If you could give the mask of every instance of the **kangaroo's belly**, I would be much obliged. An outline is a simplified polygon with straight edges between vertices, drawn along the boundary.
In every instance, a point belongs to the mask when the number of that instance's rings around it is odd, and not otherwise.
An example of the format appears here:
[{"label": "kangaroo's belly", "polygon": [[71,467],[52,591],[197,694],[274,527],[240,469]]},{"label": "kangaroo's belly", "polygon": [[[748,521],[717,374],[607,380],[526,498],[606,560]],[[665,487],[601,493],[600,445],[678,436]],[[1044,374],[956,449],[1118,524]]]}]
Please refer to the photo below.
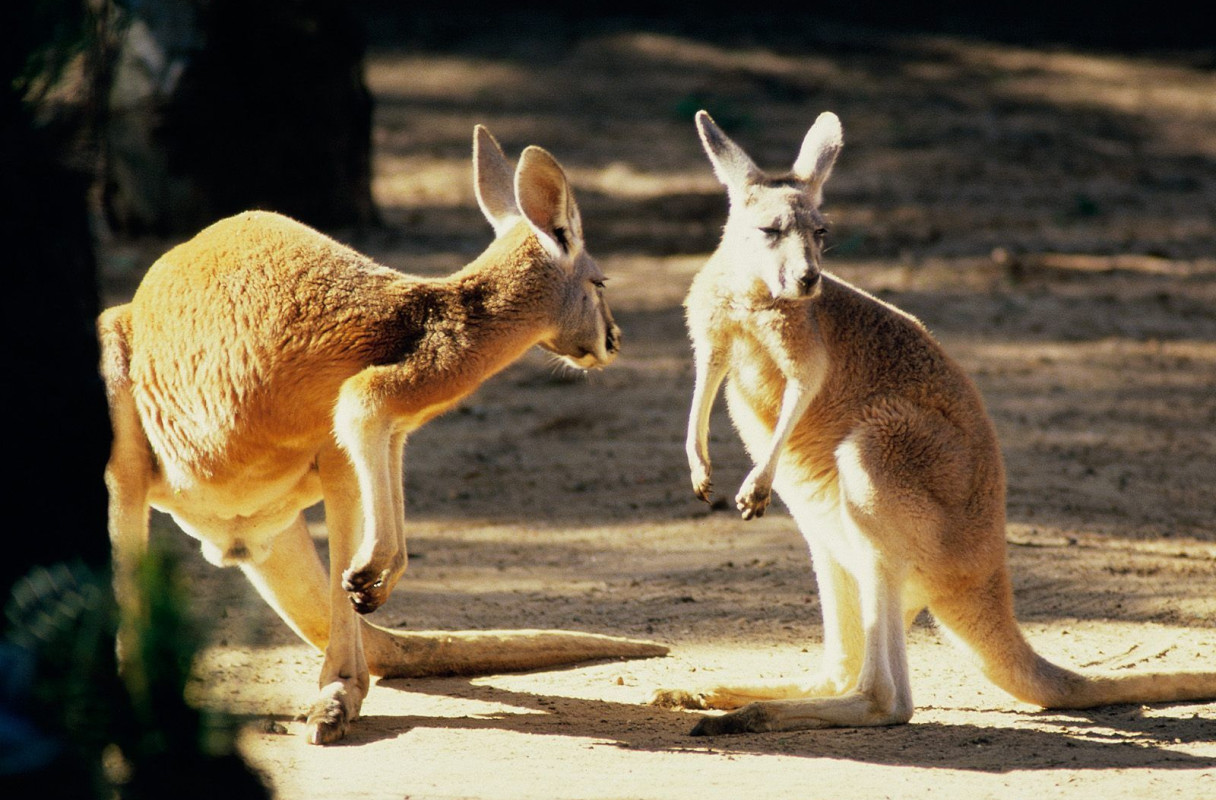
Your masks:
[{"label": "kangaroo's belly", "polygon": [[303,510],[322,499],[321,482],[314,462],[308,460],[272,474],[245,471],[218,479],[194,478],[184,483],[169,483],[161,474],[151,488],[149,499],[152,506],[171,515],[182,530],[200,542],[204,557],[214,565],[227,566],[248,562],[259,563],[268,555],[274,538],[292,524]]}]

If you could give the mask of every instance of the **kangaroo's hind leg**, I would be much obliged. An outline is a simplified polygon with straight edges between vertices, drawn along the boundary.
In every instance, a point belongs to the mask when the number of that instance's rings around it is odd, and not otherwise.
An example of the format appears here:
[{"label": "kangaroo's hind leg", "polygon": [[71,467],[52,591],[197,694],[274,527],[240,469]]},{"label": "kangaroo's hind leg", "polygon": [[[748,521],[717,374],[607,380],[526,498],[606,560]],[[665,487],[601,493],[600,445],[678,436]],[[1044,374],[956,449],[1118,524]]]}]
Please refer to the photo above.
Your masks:
[{"label": "kangaroo's hind leg", "polygon": [[[902,605],[902,567],[887,562],[878,551],[853,552],[850,570],[858,585],[864,652],[855,684],[838,696],[762,701],[722,716],[704,718],[691,732],[700,735],[841,727],[894,725],[906,722],[912,716],[912,702],[905,648]],[[864,522],[859,522],[853,514],[843,510],[842,516],[855,535],[862,535]]]},{"label": "kangaroo's hind leg", "polygon": [[125,331],[129,320],[128,305],[104,311],[98,321],[98,336],[101,349],[101,372],[105,385],[112,431],[111,453],[105,471],[105,481],[108,492],[108,526],[114,562],[114,589],[122,614],[117,643],[121,662],[124,653],[133,653],[133,623],[141,599],[135,572],[146,551],[149,537],[149,492],[153,475],[153,455],[138,414],[129,377],[130,349]]},{"label": "kangaroo's hind leg", "polygon": [[329,642],[330,606],[328,601],[329,587],[324,566],[313,542],[302,513],[289,527],[274,538],[269,554],[263,561],[257,563],[247,562],[241,564],[241,569],[263,598],[300,637],[321,651],[325,650]]},{"label": "kangaroo's hind leg", "polygon": [[115,566],[115,588],[120,605],[130,611],[130,604],[136,602],[135,571],[148,545],[150,508],[148,497],[153,466],[151,451],[139,421],[129,387],[109,386],[110,411],[113,433],[110,457],[105,472],[105,480],[109,494],[108,523]]},{"label": "kangaroo's hind leg", "polygon": [[[330,576],[326,592],[329,606],[328,635],[320,680],[320,696],[308,714],[307,737],[312,744],[324,744],[340,739],[345,733],[350,722],[356,719],[370,685],[370,675],[363,648],[360,621],[349,601],[343,578],[344,566],[349,564],[360,536],[363,522],[358,481],[353,467],[345,452],[336,447],[329,447],[318,456],[318,465],[323,489],[330,546]],[[298,540],[301,536],[298,523],[292,535]]]},{"label": "kangaroo's hind leg", "polygon": [[865,637],[862,625],[861,599],[857,580],[837,557],[825,541],[826,537],[839,537],[838,526],[829,526],[828,521],[808,513],[806,508],[796,501],[788,505],[808,543],[815,574],[823,622],[823,648],[820,671],[807,685],[804,697],[838,695],[855,685],[860,673],[865,649]]},{"label": "kangaroo's hind leg", "polygon": [[813,504],[789,504],[801,529],[816,534],[807,536],[816,576],[823,621],[823,650],[820,669],[803,681],[716,685],[699,689],[664,689],[655,692],[651,699],[653,704],[669,707],[700,709],[734,710],[756,701],[831,696],[840,694],[854,685],[860,672],[865,643],[861,623],[860,599],[856,580],[822,543],[823,537],[832,535],[832,521],[819,515]]}]

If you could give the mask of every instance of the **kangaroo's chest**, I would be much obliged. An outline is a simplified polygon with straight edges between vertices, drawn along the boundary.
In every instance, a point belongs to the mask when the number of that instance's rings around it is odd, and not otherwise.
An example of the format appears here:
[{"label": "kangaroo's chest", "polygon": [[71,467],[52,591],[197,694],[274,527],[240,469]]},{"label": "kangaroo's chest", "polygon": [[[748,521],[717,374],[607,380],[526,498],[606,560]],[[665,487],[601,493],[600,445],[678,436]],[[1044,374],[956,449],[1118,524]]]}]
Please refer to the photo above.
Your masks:
[{"label": "kangaroo's chest", "polygon": [[720,335],[727,343],[729,358],[729,378],[739,398],[771,428],[776,423],[787,388],[792,382],[813,396],[820,394],[827,368],[827,359],[813,319],[800,308],[797,314],[788,309],[756,309],[730,307],[722,314]]},{"label": "kangaroo's chest", "polygon": [[732,338],[729,346],[730,370],[728,375],[730,386],[734,388],[732,407],[742,402],[772,430],[780,410],[780,401],[785,389],[787,379],[764,342],[754,337],[740,334]]},{"label": "kangaroo's chest", "polygon": [[790,321],[753,316],[746,318],[746,324],[737,326],[729,338],[729,378],[725,393],[731,418],[750,454],[757,461],[767,452],[783,406],[792,384],[811,395],[811,401],[787,442],[779,466],[779,476],[790,478],[797,474],[797,481],[814,494],[827,493],[835,486],[836,466],[835,452],[846,431],[834,402],[827,354],[811,321]]}]

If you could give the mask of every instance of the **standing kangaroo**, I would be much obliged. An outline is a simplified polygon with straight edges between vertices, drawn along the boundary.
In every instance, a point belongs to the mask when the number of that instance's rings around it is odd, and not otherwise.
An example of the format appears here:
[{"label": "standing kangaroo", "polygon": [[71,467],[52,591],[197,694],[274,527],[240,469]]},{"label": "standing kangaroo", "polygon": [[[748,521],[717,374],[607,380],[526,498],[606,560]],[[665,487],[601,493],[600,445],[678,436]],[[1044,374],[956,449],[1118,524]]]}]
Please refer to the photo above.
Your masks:
[{"label": "standing kangaroo", "polygon": [[762,516],[775,487],[808,543],[819,585],[824,627],[823,671],[803,684],[656,692],[655,703],[696,708],[739,709],[729,714],[703,718],[691,732],[696,735],[906,723],[914,713],[905,650],[905,629],[926,606],[948,633],[975,657],[987,677],[1015,697],[1044,707],[1081,708],[1100,705],[1216,698],[1216,672],[1083,676],[1053,665],[1034,653],[1015,623],[1005,552],[1005,478],[995,431],[974,385],[917,320],[820,269],[826,224],[819,210],[823,189],[844,141],[838,117],[824,112],[808,131],[791,174],[777,177],[766,174],[701,111],[696,118],[699,135],[717,176],[727,189],[730,208],[720,246],[693,281],[685,304],[695,359],[695,383],[686,444],[695,494],[709,498],[708,422],[714,398],[725,377],[730,414],[755,464],[735,499],[744,519]]},{"label": "standing kangaroo", "polygon": [[[128,610],[138,601],[132,571],[147,544],[149,506],[166,511],[216,565],[238,565],[275,610],[300,636],[324,652],[319,696],[308,714],[306,737],[315,744],[337,741],[357,717],[372,675],[396,677],[528,669],[606,657],[660,655],[667,649],[649,643],[563,631],[403,632],[376,627],[359,618],[384,603],[406,566],[402,456],[408,434],[473,392],[478,385],[538,344],[581,369],[608,365],[616,356],[621,336],[602,294],[604,275],[584,248],[580,214],[561,166],[542,148],[525,149],[514,172],[493,137],[479,125],[474,136],[475,184],[479,203],[497,236],[478,260],[446,279],[428,280],[391,271],[290,218],[254,211],[220,221],[164,255],[149,270],[130,303],[103,312],[98,323],[113,432],[112,454],[106,470],[118,596]],[[331,545],[328,582],[301,512],[323,498]]]}]

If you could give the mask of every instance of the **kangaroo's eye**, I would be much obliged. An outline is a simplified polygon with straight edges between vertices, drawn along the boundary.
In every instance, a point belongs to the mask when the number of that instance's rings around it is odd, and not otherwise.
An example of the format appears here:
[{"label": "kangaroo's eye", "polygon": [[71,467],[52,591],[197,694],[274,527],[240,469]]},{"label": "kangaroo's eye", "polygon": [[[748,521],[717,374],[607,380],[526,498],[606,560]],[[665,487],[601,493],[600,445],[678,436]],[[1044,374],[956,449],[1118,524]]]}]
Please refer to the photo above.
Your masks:
[{"label": "kangaroo's eye", "polygon": [[769,240],[775,240],[781,237],[784,232],[781,228],[774,226],[760,227],[759,229]]},{"label": "kangaroo's eye", "polygon": [[594,279],[590,281],[596,288],[601,290],[605,287],[606,279]]},{"label": "kangaroo's eye", "polygon": [[818,240],[823,240],[826,236],[828,232],[827,228],[819,227],[814,232],[814,237]]}]

